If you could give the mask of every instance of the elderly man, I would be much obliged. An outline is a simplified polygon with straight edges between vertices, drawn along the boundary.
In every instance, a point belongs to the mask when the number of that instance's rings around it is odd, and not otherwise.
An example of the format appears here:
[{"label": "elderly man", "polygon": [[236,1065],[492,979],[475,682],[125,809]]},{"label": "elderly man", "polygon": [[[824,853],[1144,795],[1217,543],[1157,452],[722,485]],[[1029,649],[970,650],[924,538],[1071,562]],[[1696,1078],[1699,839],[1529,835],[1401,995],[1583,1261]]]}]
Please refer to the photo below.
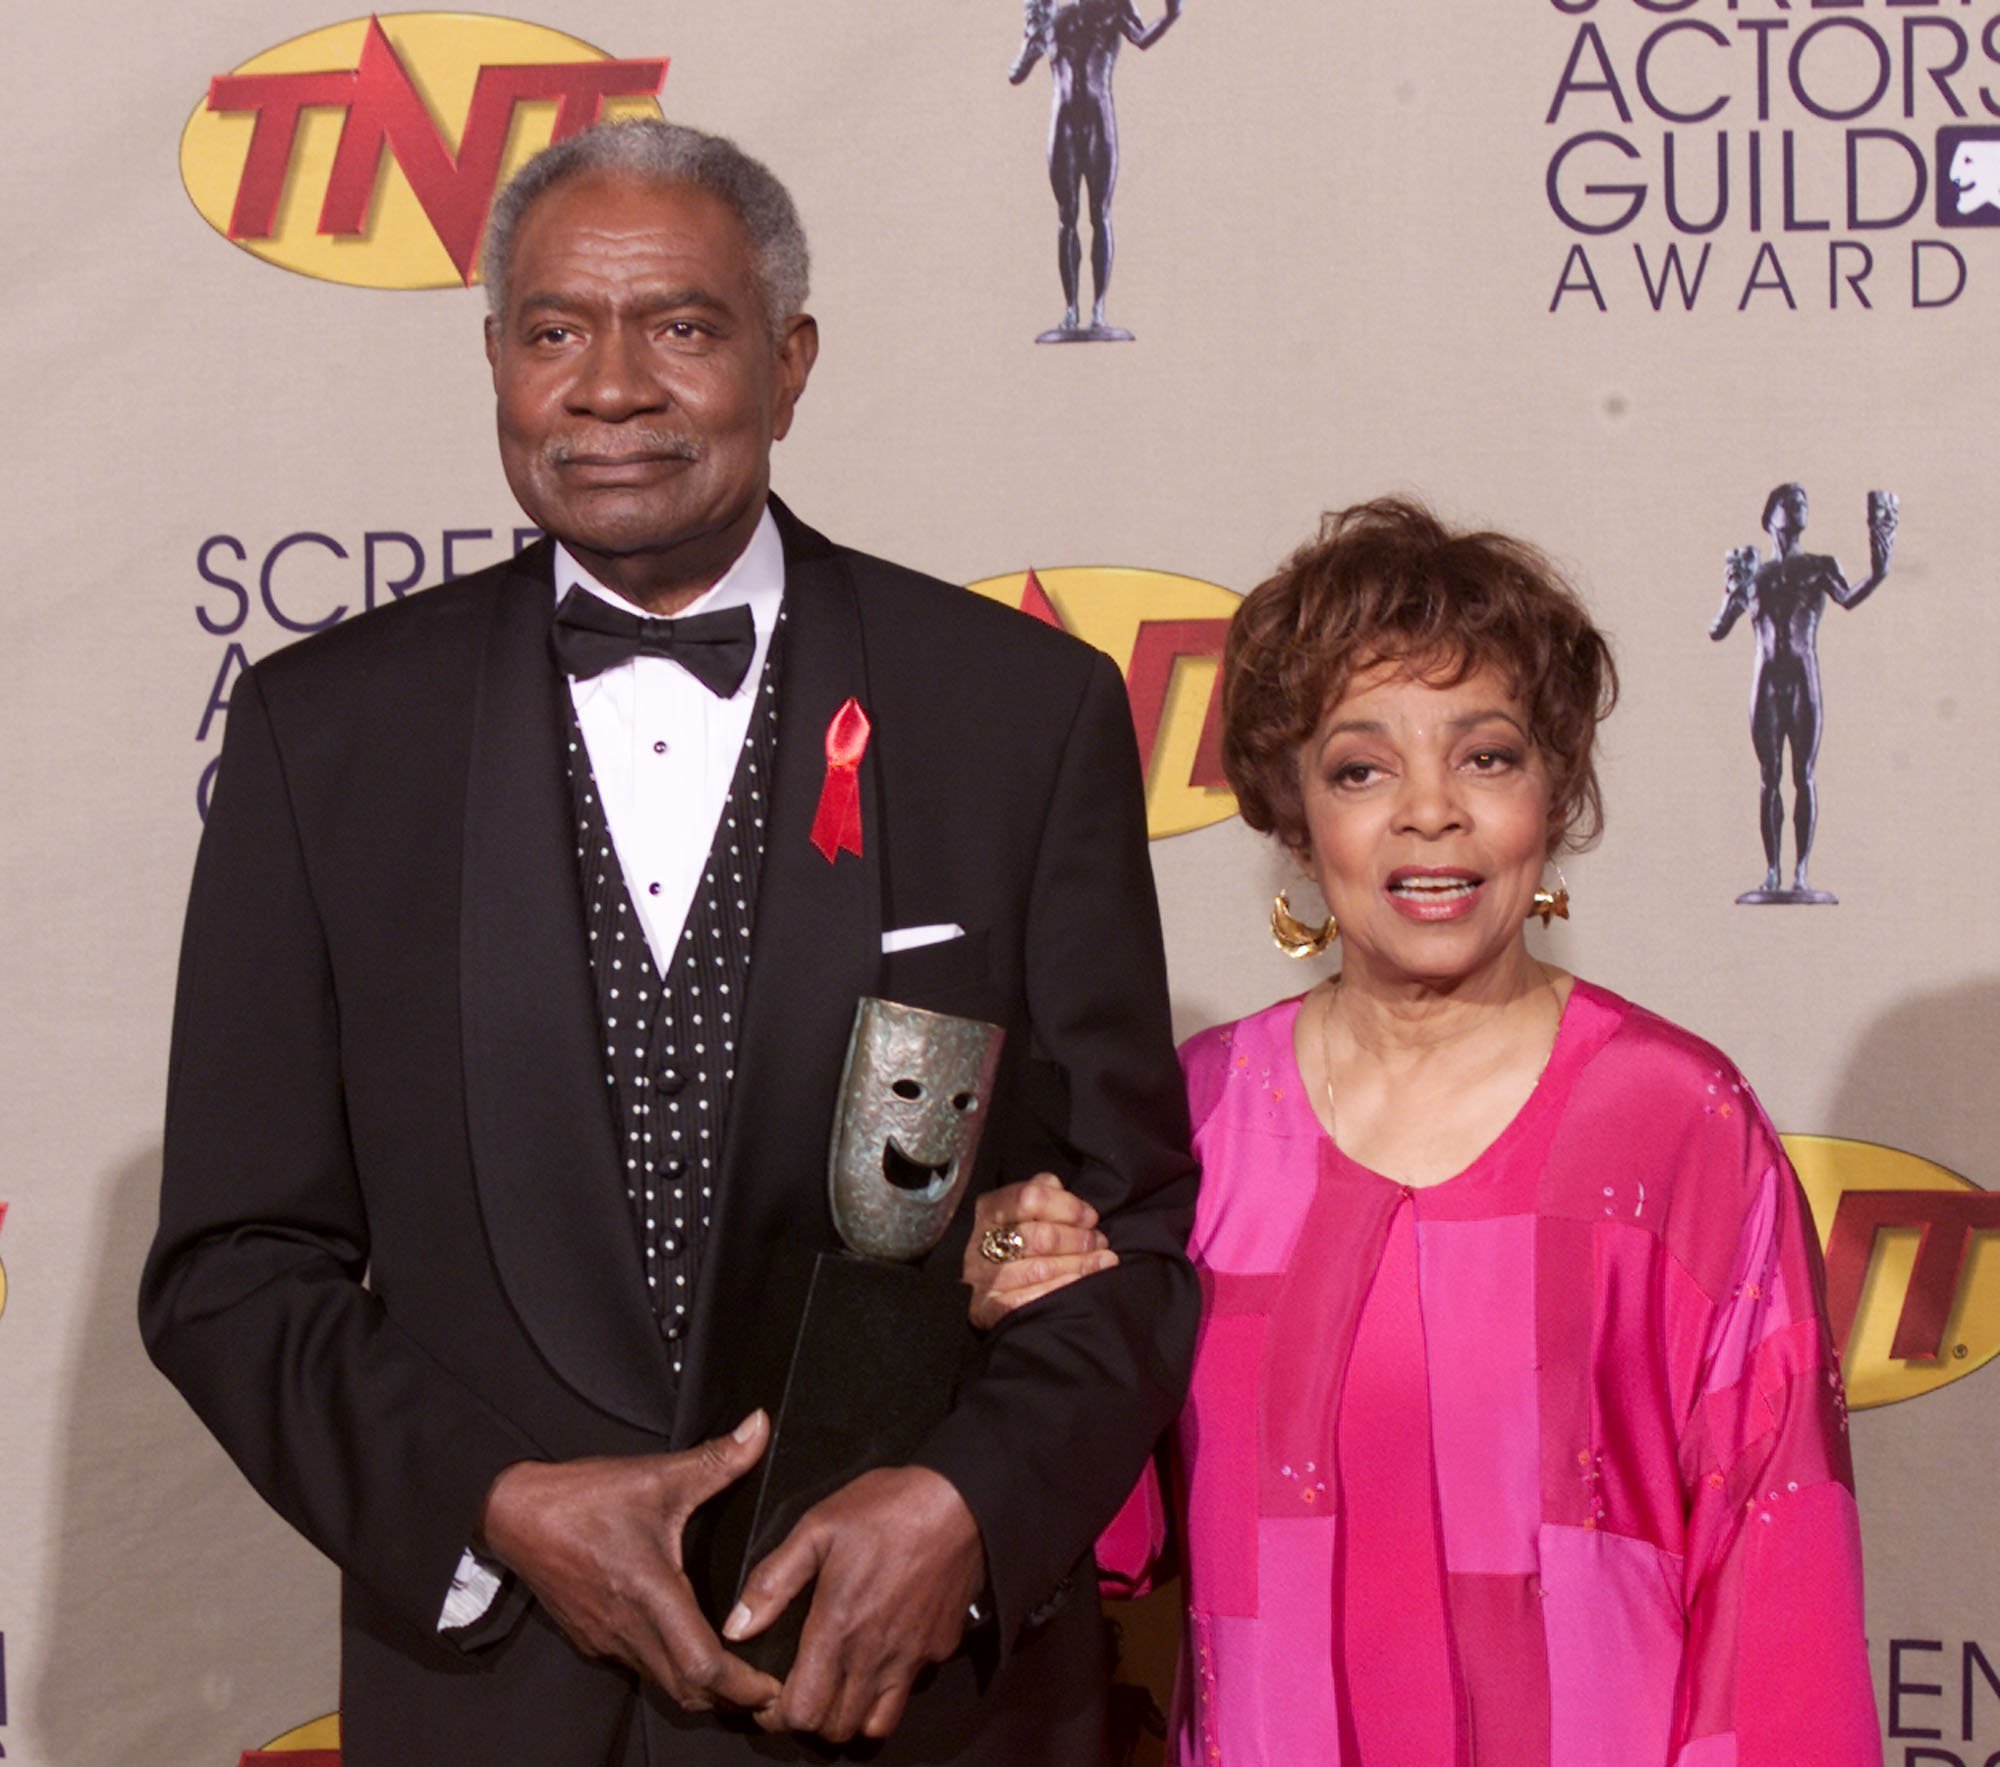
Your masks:
[{"label": "elderly man", "polygon": [[[822,539],[768,495],[770,446],[788,431],[817,353],[803,237],[784,189],[726,141],[650,122],[595,128],[539,155],[501,198],[489,227],[487,343],[508,483],[548,537],[512,563],[370,614],[266,660],[241,679],[193,886],[176,1014],[160,1226],[140,1298],[147,1344],[261,1493],[344,1571],[342,1712],[349,1767],[812,1760],[857,1737],[877,1761],[1091,1762],[1101,1750],[1104,1655],[1086,1555],[1182,1394],[1195,1294],[1179,1249],[1193,1198],[1128,709],[1109,661],[1033,621]],[[1116,1264],[989,1333],[948,1414],[909,1463],[865,1474],[814,1508],[753,1576],[725,1630],[745,1638],[811,1584],[804,1642],[782,1685],[736,1656],[697,1609],[681,1557],[688,1516],[759,1460],[769,1422],[736,1415],[735,1371],[763,1332],[769,1276],[781,1252],[837,1246],[825,1196],[826,1149],[849,1021],[867,994],[992,1020],[1008,1031],[979,1184],[1056,1169]],[[956,1269],[970,1208],[932,1258]]]}]

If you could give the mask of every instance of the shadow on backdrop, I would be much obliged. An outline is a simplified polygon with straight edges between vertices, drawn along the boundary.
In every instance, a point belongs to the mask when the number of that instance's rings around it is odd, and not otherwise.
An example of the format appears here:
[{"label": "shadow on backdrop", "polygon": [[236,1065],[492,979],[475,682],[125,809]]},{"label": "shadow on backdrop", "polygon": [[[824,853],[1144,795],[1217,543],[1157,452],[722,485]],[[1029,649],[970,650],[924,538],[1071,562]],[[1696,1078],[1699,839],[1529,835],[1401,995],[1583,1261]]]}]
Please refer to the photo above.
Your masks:
[{"label": "shadow on backdrop", "polygon": [[136,1284],[156,1220],[160,1157],[157,1144],[109,1173],[95,1188],[105,1200],[95,1255],[83,1265],[88,1290],[67,1369],[51,1474],[58,1494],[48,1582],[38,1607],[43,1664],[14,1715],[21,1736],[50,1767],[233,1767],[238,1751],[334,1706],[337,1686],[337,1579],[325,1561],[264,1506],[146,1357],[135,1324]]},{"label": "shadow on backdrop", "polygon": [[1943,1164],[1984,1189],[2000,1189],[2000,1086],[1993,1082],[2000,1051],[2000,977],[1982,977],[1907,999],[1881,1014],[1861,1033],[1822,1123],[1779,1125],[1784,1129],[1838,1135],[1893,1146]]}]

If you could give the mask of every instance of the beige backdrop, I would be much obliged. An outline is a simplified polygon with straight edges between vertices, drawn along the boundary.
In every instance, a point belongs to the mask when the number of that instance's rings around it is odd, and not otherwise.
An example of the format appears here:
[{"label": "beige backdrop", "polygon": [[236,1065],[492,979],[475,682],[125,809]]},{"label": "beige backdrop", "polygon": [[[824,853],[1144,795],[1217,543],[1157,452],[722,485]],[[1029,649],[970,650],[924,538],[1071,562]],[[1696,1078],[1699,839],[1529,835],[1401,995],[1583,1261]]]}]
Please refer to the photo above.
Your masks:
[{"label": "beige backdrop", "polygon": [[[1138,567],[1246,590],[1326,507],[1396,488],[1536,538],[1573,566],[1617,643],[1627,695],[1607,735],[1609,835],[1568,869],[1577,915],[1546,941],[1555,958],[1707,1034],[1742,1061],[1782,1130],[1875,1142],[1995,1182],[2000,934],[1986,897],[2000,859],[1991,447],[1999,235],[1926,201],[1892,226],[1947,128],[2000,136],[2000,0],[1925,10],[1872,0],[1833,13],[1769,0],[1426,0],[1426,5],[1203,0],[1116,76],[1124,154],[1111,311],[1136,344],[1036,348],[1058,311],[1045,71],[1010,89],[1020,0],[555,0],[521,13],[623,57],[666,56],[665,112],[737,135],[789,179],[813,234],[823,355],[777,480],[800,513],[844,539],[960,581],[1066,566]],[[212,77],[348,15],[318,0],[78,1],[10,17],[7,510],[21,549],[3,621],[5,1109],[0,1109],[0,1747],[9,1761],[89,1766],[219,1763],[334,1705],[333,1573],[264,1511],[140,1355],[131,1298],[151,1220],[177,923],[222,713],[196,738],[232,641],[254,658],[289,636],[260,602],[256,572],[288,535],[321,534],[278,555],[272,595],[295,621],[361,605],[367,533],[415,536],[435,577],[446,529],[465,569],[499,557],[517,520],[493,456],[477,292],[362,290],[285,272],[229,245],[183,192],[178,144]],[[1975,1256],[1948,1334],[1966,1378],[1855,1417],[1879,1686],[1901,1640],[1896,1763],[2000,1760],[1994,1497],[1996,1275]],[[1809,546],[1866,575],[1865,492],[1897,491],[1904,525],[1888,585],[1821,634],[1828,709],[1814,873],[1838,908],[1738,908],[1762,869],[1748,728],[1749,634],[1709,644],[1727,549],[1755,542],[1765,492],[1795,478],[1814,499]],[[1304,985],[1261,928],[1281,867],[1237,821],[1154,843],[1183,1032]],[[1733,201],[1710,233],[1677,232],[1662,212],[1669,133],[1684,221],[1713,211],[1718,133],[1727,138]],[[1695,305],[1647,296],[1668,243],[1709,260]],[[1554,212],[1545,180],[1563,142],[1595,132],[1561,168],[1556,193],[1592,234]],[[1628,199],[1584,185],[1645,185],[1639,216],[1612,227]],[[380,575],[400,576],[409,552],[377,542]]]}]

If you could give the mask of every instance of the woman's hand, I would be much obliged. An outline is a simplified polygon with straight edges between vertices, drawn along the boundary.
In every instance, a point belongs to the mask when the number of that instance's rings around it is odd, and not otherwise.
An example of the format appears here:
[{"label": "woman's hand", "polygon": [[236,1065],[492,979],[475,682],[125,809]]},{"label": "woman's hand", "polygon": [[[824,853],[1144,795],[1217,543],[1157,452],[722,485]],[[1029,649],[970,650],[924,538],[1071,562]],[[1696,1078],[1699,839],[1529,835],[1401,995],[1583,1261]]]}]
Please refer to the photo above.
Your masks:
[{"label": "woman's hand", "polygon": [[[977,1328],[988,1329],[1016,1308],[1084,1277],[1116,1266],[1119,1259],[1097,1227],[1097,1212],[1084,1200],[1067,1191],[1055,1174],[1043,1172],[1024,1182],[987,1192],[976,1199],[973,1230],[963,1258],[963,1280],[973,1289],[970,1318]],[[981,1249],[990,1245],[1010,1254],[998,1261]]]}]

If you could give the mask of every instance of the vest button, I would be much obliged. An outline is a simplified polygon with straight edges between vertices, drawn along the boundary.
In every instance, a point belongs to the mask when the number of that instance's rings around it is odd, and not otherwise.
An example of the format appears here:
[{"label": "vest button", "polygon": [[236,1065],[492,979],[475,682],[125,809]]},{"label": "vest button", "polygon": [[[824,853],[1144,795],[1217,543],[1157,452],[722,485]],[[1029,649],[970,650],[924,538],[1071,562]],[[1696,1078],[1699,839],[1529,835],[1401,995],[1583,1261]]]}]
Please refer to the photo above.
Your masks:
[{"label": "vest button", "polygon": [[684,1076],[675,1070],[667,1069],[656,1075],[653,1084],[659,1092],[669,1095],[679,1094],[686,1082]]}]

